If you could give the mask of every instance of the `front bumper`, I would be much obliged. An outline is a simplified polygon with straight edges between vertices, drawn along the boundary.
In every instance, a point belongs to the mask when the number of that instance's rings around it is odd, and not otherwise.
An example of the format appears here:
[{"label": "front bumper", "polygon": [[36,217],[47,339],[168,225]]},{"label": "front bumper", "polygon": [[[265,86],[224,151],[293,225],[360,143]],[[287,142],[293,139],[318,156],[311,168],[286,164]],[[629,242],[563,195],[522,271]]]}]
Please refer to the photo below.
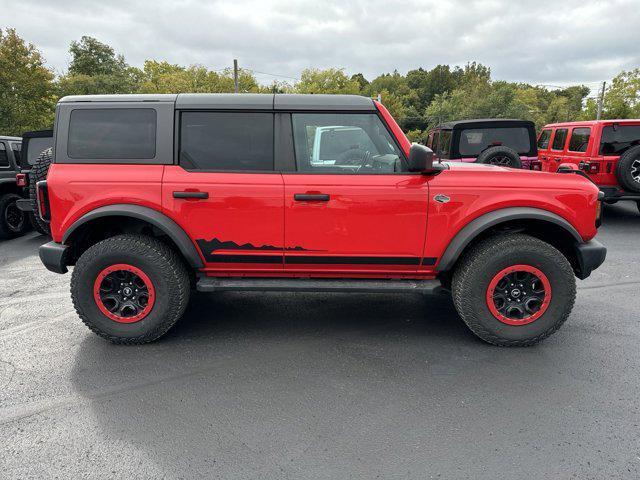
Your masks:
[{"label": "front bumper", "polygon": [[598,268],[604,261],[606,257],[606,247],[596,240],[592,240],[587,242],[575,245],[575,249],[578,265],[577,264],[576,276],[580,279],[585,279],[590,275],[592,271]]},{"label": "front bumper", "polygon": [[53,272],[63,274],[68,271],[67,264],[68,246],[57,243],[52,241],[42,245],[39,248],[39,255],[42,262],[47,269]]}]

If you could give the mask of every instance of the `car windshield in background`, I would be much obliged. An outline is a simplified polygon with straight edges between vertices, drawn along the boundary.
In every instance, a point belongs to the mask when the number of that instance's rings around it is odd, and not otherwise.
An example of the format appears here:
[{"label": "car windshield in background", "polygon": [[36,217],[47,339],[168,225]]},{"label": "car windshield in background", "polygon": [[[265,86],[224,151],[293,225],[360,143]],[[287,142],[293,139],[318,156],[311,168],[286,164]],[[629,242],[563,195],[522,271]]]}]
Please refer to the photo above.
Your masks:
[{"label": "car windshield in background", "polygon": [[459,149],[461,156],[476,156],[490,146],[499,145],[511,148],[520,154],[527,154],[531,149],[531,143],[529,131],[526,127],[510,127],[506,128],[478,128],[461,130]]},{"label": "car windshield in background", "polygon": [[605,155],[620,155],[629,148],[636,145],[640,145],[640,125],[615,125],[613,126],[605,126],[602,131],[600,149],[600,154]]}]

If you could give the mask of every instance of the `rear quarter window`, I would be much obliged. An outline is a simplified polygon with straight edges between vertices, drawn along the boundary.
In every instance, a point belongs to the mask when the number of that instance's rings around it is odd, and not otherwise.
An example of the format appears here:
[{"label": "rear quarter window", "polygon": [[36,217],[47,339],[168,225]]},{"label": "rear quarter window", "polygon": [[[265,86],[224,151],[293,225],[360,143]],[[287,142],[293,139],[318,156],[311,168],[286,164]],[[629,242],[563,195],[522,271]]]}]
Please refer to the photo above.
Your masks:
[{"label": "rear quarter window", "polygon": [[71,112],[67,148],[68,158],[77,159],[154,159],[156,152],[156,131],[157,117],[155,109],[137,108],[103,108],[99,109],[76,109]]},{"label": "rear quarter window", "polygon": [[9,167],[9,163],[8,156],[5,144],[2,142],[0,142],[0,168],[5,168]]},{"label": "rear quarter window", "polygon": [[620,155],[633,146],[640,145],[640,125],[612,125],[603,127],[599,152],[602,155]]},{"label": "rear quarter window", "polygon": [[501,145],[511,148],[520,154],[524,154],[529,153],[531,149],[532,139],[530,138],[529,129],[525,127],[507,127],[503,128],[473,128],[462,130],[460,136],[459,150],[462,157],[466,157],[478,156],[481,152],[494,145]]},{"label": "rear quarter window", "polygon": [[574,128],[570,138],[568,150],[574,152],[586,152],[589,142],[591,129],[587,127],[581,127],[579,128]]}]

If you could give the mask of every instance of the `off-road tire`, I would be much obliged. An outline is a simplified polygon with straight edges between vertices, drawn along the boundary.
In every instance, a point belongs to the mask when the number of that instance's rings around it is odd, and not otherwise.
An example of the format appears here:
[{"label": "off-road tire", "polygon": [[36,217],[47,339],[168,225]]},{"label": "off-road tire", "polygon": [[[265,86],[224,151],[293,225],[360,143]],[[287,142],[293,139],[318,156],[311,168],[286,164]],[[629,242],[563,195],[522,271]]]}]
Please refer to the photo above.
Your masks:
[{"label": "off-road tire", "polygon": [[41,153],[37,158],[29,173],[29,194],[32,210],[34,213],[32,219],[34,227],[38,232],[44,235],[50,236],[50,228],[49,224],[41,219],[38,214],[38,202],[36,188],[37,181],[46,180],[49,168],[52,161],[52,148],[48,148]]},{"label": "off-road tire", "polygon": [[[566,320],[573,307],[576,294],[575,276],[568,260],[561,252],[546,242],[525,234],[511,234],[491,237],[479,242],[463,255],[454,272],[452,284],[452,290],[454,305],[462,319],[474,334],[489,343],[500,346],[529,346],[538,343],[558,330]],[[531,265],[545,274],[551,285],[551,298],[548,307],[538,319],[525,325],[509,325],[498,320],[490,311],[486,297],[491,279],[504,268],[522,264]]]},{"label": "off-road tire", "polygon": [[615,171],[616,177],[619,183],[625,190],[633,192],[640,192],[640,145],[631,148],[622,154],[617,163]]},{"label": "off-road tire", "polygon": [[32,226],[36,231],[42,235],[49,236],[50,234],[49,229],[49,225],[41,220],[38,216],[37,212],[30,211],[29,214],[29,220]]},{"label": "off-road tire", "polygon": [[[163,336],[182,316],[187,306],[190,293],[190,282],[188,272],[183,260],[175,250],[155,238],[144,235],[132,234],[124,234],[108,238],[90,247],[79,258],[73,271],[71,281],[71,295],[74,306],[80,318],[93,332],[113,343],[131,345],[151,342]],[[147,316],[133,323],[119,323],[106,316],[99,307],[94,295],[94,284],[100,272],[107,267],[119,264],[128,264],[140,269],[149,277],[155,290],[155,302]]]},{"label": "off-road tire", "polygon": [[[18,209],[15,204],[17,200],[22,199],[19,195],[11,193],[4,194],[0,194],[0,239],[8,239],[17,237],[22,235],[29,230],[30,226],[29,221],[26,214]],[[9,208],[13,215],[22,214],[22,219],[21,226],[12,226],[7,220],[6,213]]]},{"label": "off-road tire", "polygon": [[505,146],[495,146],[487,149],[480,153],[480,154],[477,158],[476,163],[487,164],[491,164],[514,168],[522,168],[522,163],[519,154],[514,150]]}]

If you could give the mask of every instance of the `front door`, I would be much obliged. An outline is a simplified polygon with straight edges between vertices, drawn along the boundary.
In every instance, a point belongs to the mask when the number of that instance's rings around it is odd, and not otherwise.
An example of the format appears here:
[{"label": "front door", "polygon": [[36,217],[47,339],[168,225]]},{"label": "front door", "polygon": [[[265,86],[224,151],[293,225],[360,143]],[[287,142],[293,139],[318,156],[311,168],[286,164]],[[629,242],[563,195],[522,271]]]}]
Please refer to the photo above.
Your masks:
[{"label": "front door", "polygon": [[428,177],[406,172],[404,155],[376,113],[293,113],[292,118],[297,172],[284,174],[285,220],[285,271],[290,273],[324,275],[374,275],[415,273],[421,264],[426,230],[428,198]]},{"label": "front door", "polygon": [[186,111],[180,113],[179,165],[165,166],[162,191],[164,212],[180,225],[197,245],[205,262],[206,269],[213,274],[232,274],[239,271],[246,273],[282,272],[283,266],[284,221],[283,204],[283,182],[281,174],[274,171],[273,144],[273,113]]}]

